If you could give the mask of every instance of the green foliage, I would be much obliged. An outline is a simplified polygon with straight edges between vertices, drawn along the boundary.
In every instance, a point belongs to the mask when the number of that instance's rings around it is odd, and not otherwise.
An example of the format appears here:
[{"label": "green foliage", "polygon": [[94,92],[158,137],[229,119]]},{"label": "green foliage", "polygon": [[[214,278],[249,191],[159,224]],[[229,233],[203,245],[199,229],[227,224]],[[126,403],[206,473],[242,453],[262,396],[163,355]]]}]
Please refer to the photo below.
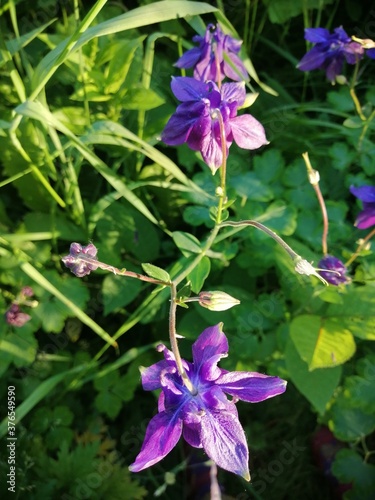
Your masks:
[{"label": "green foliage", "polygon": [[[310,439],[318,423],[325,424],[346,447],[335,456],[332,471],[341,484],[352,484],[344,498],[366,500],[374,497],[375,369],[375,261],[371,243],[359,249],[358,256],[348,269],[351,282],[343,287],[323,287],[316,278],[296,275],[289,255],[268,236],[253,227],[225,227],[212,234],[220,190],[218,176],[213,176],[198,154],[185,145],[170,149],[160,141],[161,132],[177,104],[170,90],[170,77],[182,74],[173,65],[184,50],[191,47],[191,37],[217,18],[228,33],[244,40],[241,51],[251,76],[247,91],[253,101],[250,113],[264,124],[271,145],[251,153],[232,144],[227,166],[227,195],[222,218],[236,221],[252,219],[266,225],[315,267],[322,256],[322,217],[314,190],[309,183],[301,153],[308,151],[313,167],[320,172],[320,187],[329,214],[328,252],[346,262],[370,231],[356,230],[353,224],[362,206],[349,192],[348,187],[374,184],[374,82],[370,58],[362,60],[356,90],[363,116],[358,115],[348,84],[329,85],[320,71],[302,74],[294,66],[307,49],[302,29],[313,26],[356,28],[365,39],[372,14],[352,1],[336,9],[331,0],[244,2],[238,10],[231,2],[216,2],[225,13],[206,3],[178,0],[136,2],[130,10],[101,0],[84,3],[7,1],[1,8],[0,95],[0,307],[3,315],[18,300],[22,287],[32,286],[34,295],[19,307],[32,318],[20,328],[0,321],[0,396],[5,401],[8,384],[16,386],[17,416],[17,485],[20,499],[88,498],[111,500],[148,498],[157,492],[168,500],[186,495],[186,483],[196,471],[185,447],[141,475],[129,474],[128,467],[141,446],[146,426],[156,407],[155,397],[141,390],[139,368],[161,360],[153,348],[161,342],[168,344],[169,288],[97,270],[80,280],[60,264],[71,242],[96,244],[99,261],[167,283],[183,274],[176,296],[182,301],[204,290],[222,290],[241,300],[241,305],[219,314],[190,303],[178,308],[176,331],[186,338],[178,341],[184,358],[191,360],[191,344],[205,327],[222,321],[229,340],[229,356],[220,363],[221,368],[257,371],[288,379],[288,392],[281,398],[252,406],[250,413],[238,404],[252,453],[254,486],[245,486],[227,473],[219,472],[219,484],[234,498],[245,489],[250,498],[299,498],[309,491],[314,498],[329,498],[328,488],[311,460]],[[277,450],[296,439],[305,446],[294,462],[272,477],[271,464],[281,456]],[[257,491],[262,471],[271,479],[264,494]],[[7,415],[1,407],[0,437],[7,436]],[[0,472],[5,478],[9,465],[0,458]],[[352,66],[343,67],[350,83]],[[5,499],[8,492],[2,483],[0,493]],[[262,82],[255,71],[262,68]]]}]

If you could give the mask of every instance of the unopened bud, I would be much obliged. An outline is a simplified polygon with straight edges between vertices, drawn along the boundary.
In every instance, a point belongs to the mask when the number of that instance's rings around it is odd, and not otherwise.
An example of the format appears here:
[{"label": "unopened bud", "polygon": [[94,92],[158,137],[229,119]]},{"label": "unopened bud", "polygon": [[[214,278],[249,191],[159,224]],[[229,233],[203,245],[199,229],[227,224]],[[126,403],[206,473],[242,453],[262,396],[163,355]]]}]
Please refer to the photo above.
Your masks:
[{"label": "unopened bud", "polygon": [[220,291],[213,291],[211,292],[201,292],[199,295],[199,304],[204,307],[212,311],[224,311],[240,303],[240,301],[234,298],[228,294],[224,292]]}]

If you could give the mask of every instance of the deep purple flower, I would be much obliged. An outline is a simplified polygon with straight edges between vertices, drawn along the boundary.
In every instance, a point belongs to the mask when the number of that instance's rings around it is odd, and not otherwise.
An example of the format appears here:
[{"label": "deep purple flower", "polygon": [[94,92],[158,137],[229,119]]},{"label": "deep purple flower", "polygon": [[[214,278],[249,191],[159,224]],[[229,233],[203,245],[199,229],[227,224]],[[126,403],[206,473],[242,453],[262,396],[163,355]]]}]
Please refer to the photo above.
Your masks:
[{"label": "deep purple flower", "polygon": [[[337,258],[333,256],[327,255],[320,260],[317,267],[319,268],[319,274],[329,283],[333,285],[337,286],[341,284],[346,284],[350,282],[350,279],[346,276],[347,270],[343,263]],[[320,271],[325,269],[329,271]],[[328,272],[333,271],[335,272]]]},{"label": "deep purple flower", "polygon": [[371,58],[374,59],[375,59],[375,48],[371,48],[366,50],[366,55]]},{"label": "deep purple flower", "polygon": [[[174,355],[163,344],[157,349],[164,354],[165,359],[142,371],[142,383],[145,390],[162,389],[158,403],[158,414],[152,418],[147,428],[145,439],[140,452],[135,461],[130,467],[131,471],[138,472],[157,463],[173,449],[182,435],[191,446],[204,449],[207,455],[220,467],[240,475],[246,479],[250,479],[248,464],[248,448],[245,435],[239,420],[235,403],[239,400],[255,403],[283,393],[286,388],[286,382],[279,378],[252,372],[229,372],[219,368],[217,364],[221,358],[226,356],[228,351],[228,341],[221,329],[222,323],[203,331],[192,347],[193,363],[183,361],[183,366],[194,389],[193,393],[188,390],[177,371]],[[230,401],[225,394],[232,396]]]},{"label": "deep purple flower", "polygon": [[217,82],[222,81],[225,76],[234,81],[248,80],[248,73],[244,65],[238,55],[241,47],[242,41],[235,39],[228,35],[224,35],[219,25],[208,24],[204,37],[197,35],[193,37],[193,41],[199,43],[199,46],[191,49],[184,53],[174,65],[179,68],[189,68],[194,67],[194,77],[199,80],[204,81],[211,80]]},{"label": "deep purple flower", "polygon": [[31,316],[21,311],[19,305],[15,303],[13,303],[6,312],[5,314],[6,322],[12,326],[21,327],[31,319]]},{"label": "deep purple flower", "polygon": [[363,211],[359,213],[354,225],[360,229],[366,229],[374,225],[375,225],[375,186],[365,186],[357,187],[351,186],[350,191],[353,195],[360,199],[363,203]]},{"label": "deep purple flower", "polygon": [[203,158],[214,174],[223,162],[223,155],[220,124],[222,120],[225,142],[226,156],[228,156],[229,147],[234,140],[239,147],[246,149],[256,149],[268,143],[263,127],[255,118],[248,114],[237,116],[237,108],[244,104],[246,95],[244,83],[226,83],[219,89],[214,82],[203,82],[187,77],[177,77],[172,79],[171,87],[174,94],[182,103],[169,120],[162,134],[162,140],[169,145],[179,145],[185,143],[192,149],[201,152]]},{"label": "deep purple flower", "polygon": [[65,265],[67,267],[78,277],[82,277],[90,274],[90,272],[96,270],[98,266],[95,264],[97,252],[97,248],[91,243],[86,246],[83,246],[78,243],[72,243],[70,246],[70,253],[66,256],[61,259]]},{"label": "deep purple flower", "polygon": [[327,78],[334,83],[337,75],[341,74],[344,61],[345,60],[350,64],[354,64],[363,57],[364,50],[360,43],[355,42],[350,38],[342,27],[337,27],[332,35],[327,29],[321,28],[309,28],[305,29],[305,39],[315,44],[313,48],[306,53],[297,66],[301,71],[308,71],[320,68],[325,70]]}]

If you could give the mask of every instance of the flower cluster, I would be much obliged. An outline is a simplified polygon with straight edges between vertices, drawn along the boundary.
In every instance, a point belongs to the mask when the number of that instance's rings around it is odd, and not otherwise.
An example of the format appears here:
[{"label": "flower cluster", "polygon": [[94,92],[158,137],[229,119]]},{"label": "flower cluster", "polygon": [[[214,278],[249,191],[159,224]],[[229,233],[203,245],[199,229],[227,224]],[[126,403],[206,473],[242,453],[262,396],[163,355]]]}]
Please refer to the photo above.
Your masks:
[{"label": "flower cluster", "polygon": [[214,174],[223,162],[223,155],[228,156],[229,148],[234,140],[241,148],[254,150],[268,143],[263,127],[255,118],[248,114],[237,116],[238,107],[244,104],[246,95],[244,83],[224,83],[220,90],[214,82],[204,82],[188,77],[177,77],[172,79],[171,88],[176,97],[182,102],[169,120],[162,134],[162,140],[169,145],[179,145],[186,142],[190,148],[201,152],[203,158]]},{"label": "flower cluster", "polygon": [[[192,346],[193,362],[183,361],[184,368],[193,387],[192,392],[187,388],[178,372],[174,355],[163,344],[157,349],[163,353],[165,359],[147,368],[142,370],[142,385],[145,390],[161,390],[158,403],[158,414],[152,418],[147,428],[144,442],[140,452],[135,461],[130,467],[131,471],[138,472],[157,463],[171,451],[182,436],[191,446],[204,449],[207,455],[219,466],[250,480],[248,464],[248,448],[244,431],[239,421],[235,402],[239,400],[254,403],[282,394],[286,388],[286,382],[279,378],[252,372],[229,372],[218,367],[217,362],[228,354],[228,341],[222,330],[222,324],[204,330]],[[228,400],[226,394],[233,398]]]},{"label": "flower cluster", "polygon": [[28,299],[34,295],[33,289],[29,286],[24,286],[21,290],[17,296],[5,313],[5,320],[9,325],[17,327],[21,327],[31,319],[30,315],[22,311],[19,305],[24,305],[34,307],[38,304],[36,301],[29,302]]},{"label": "flower cluster", "polygon": [[305,29],[305,39],[314,44],[314,47],[306,53],[296,67],[302,71],[310,71],[318,68],[325,70],[327,79],[334,83],[337,76],[341,74],[344,61],[350,64],[354,64],[362,58],[364,53],[364,49],[361,44],[352,40],[341,26],[337,28],[331,34],[326,28],[318,28],[309,28]]},{"label": "flower cluster", "polygon": [[86,246],[83,246],[75,242],[70,245],[70,250],[69,255],[65,256],[61,259],[65,266],[69,268],[73,274],[74,274],[78,277],[81,277],[89,275],[91,271],[96,270],[98,266],[95,264],[97,252],[97,248],[91,243]]},{"label": "flower cluster", "polygon": [[[248,74],[242,62],[238,56],[242,42],[224,34],[219,25],[215,26],[209,24],[204,37],[197,36],[192,39],[200,45],[189,50],[179,59],[175,65],[180,68],[187,68],[194,67],[194,78],[186,77],[172,78],[171,88],[175,96],[181,103],[166,125],[161,137],[164,142],[169,145],[179,145],[186,143],[192,150],[200,151],[202,157],[214,174],[227,158],[230,147],[233,141],[241,148],[252,150],[257,149],[268,143],[263,126],[253,117],[248,114],[237,116],[238,109],[245,104],[246,93],[244,80],[248,79]],[[226,76],[236,83],[221,83]]]},{"label": "flower cluster", "polygon": [[248,73],[242,61],[238,56],[242,43],[242,41],[237,40],[228,35],[224,35],[219,25],[208,24],[204,37],[197,35],[193,37],[193,41],[199,43],[199,46],[188,50],[174,65],[179,68],[190,68],[194,67],[194,78],[203,81],[211,80],[219,83],[225,76],[234,81],[248,80]]}]

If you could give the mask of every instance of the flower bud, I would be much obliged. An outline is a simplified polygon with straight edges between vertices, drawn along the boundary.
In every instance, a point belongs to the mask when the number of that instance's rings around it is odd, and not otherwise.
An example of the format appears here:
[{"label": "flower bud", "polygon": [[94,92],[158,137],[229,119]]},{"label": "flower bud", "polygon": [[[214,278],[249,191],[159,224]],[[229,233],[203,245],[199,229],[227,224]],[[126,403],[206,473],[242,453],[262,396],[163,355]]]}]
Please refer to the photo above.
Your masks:
[{"label": "flower bud", "polygon": [[220,291],[213,291],[211,292],[201,292],[199,295],[199,304],[204,307],[212,311],[224,311],[240,303],[240,301],[234,298],[228,294],[224,292]]}]

